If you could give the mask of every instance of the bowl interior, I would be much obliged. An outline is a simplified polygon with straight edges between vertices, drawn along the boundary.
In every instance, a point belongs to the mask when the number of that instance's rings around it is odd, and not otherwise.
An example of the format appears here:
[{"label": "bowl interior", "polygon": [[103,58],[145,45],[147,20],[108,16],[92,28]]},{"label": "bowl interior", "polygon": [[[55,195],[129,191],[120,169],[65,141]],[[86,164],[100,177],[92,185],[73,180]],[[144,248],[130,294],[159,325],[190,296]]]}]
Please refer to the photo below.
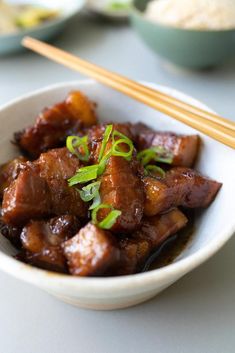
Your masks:
[{"label": "bowl interior", "polygon": [[[75,89],[80,89],[94,101],[98,103],[98,114],[101,121],[134,122],[142,121],[155,129],[173,131],[178,133],[193,134],[197,132],[195,130],[170,118],[123,95],[91,81],[68,83],[51,87],[18,100],[0,109],[0,120],[1,124],[0,137],[0,164],[10,159],[19,154],[15,146],[11,144],[13,133],[20,130],[33,123],[35,117],[44,107],[49,106],[64,99],[68,92]],[[214,246],[214,250],[221,247],[232,234],[235,230],[235,204],[231,201],[235,191],[234,174],[235,176],[235,155],[233,150],[201,134],[203,141],[199,158],[196,167],[200,172],[217,180],[223,182],[223,187],[215,201],[208,209],[198,214],[196,221],[196,228],[194,238],[185,250],[175,261],[177,262],[190,256],[207,247]],[[152,86],[192,104],[205,108],[205,106],[191,98],[177,91],[156,85]],[[0,250],[4,253],[10,256],[15,253],[13,248],[3,236],[0,236]],[[161,271],[161,269],[152,271]]]}]

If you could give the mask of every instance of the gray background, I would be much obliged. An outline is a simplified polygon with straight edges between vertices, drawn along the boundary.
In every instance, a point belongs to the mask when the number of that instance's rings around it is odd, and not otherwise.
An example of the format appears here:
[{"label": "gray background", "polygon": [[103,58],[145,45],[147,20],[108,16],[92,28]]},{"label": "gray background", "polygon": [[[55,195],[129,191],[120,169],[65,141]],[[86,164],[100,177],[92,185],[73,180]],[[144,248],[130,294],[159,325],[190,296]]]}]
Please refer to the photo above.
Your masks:
[{"label": "gray background", "polygon": [[[182,279],[153,300],[142,305],[122,311],[104,312],[93,312],[75,308],[60,302],[41,291],[0,272],[0,353],[7,353],[73,353],[77,352],[108,353],[134,352],[139,353],[157,352],[164,353],[235,353],[235,237],[220,252],[205,264]],[[56,44],[87,59],[135,79],[147,80],[179,89],[203,101],[223,115],[232,118],[235,111],[234,105],[235,91],[235,61],[217,70],[198,73],[180,70],[161,63],[140,41],[128,26],[95,21],[88,23],[86,17],[77,17],[70,24]],[[31,53],[23,53],[16,56],[0,58],[0,105],[24,93],[52,83],[77,79],[81,76]]]}]

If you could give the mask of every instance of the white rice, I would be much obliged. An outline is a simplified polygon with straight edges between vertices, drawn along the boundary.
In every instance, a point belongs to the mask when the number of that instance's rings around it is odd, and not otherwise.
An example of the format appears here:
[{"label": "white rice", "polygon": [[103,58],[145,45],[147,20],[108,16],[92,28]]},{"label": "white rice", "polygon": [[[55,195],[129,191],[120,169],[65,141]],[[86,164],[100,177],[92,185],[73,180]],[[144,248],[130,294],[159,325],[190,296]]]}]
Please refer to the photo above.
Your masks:
[{"label": "white rice", "polygon": [[148,5],[145,14],[146,18],[154,22],[170,26],[191,29],[202,29],[215,30],[235,28],[235,0],[153,0]]}]

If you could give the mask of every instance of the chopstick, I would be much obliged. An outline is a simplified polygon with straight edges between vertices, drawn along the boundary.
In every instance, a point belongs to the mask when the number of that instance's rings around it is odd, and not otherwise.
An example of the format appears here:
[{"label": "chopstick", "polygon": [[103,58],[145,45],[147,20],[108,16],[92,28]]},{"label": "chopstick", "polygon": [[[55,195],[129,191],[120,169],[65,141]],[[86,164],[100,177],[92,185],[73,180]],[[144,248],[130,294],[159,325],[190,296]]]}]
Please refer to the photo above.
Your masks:
[{"label": "chopstick", "polygon": [[135,99],[161,112],[170,116],[183,123],[192,127],[197,130],[230,147],[235,148],[235,123],[228,120],[217,115],[190,105],[168,95],[138,83],[123,76],[114,73],[86,61],[53,46],[30,37],[25,37],[22,42],[24,46],[56,62],[62,64],[71,69],[75,70],[92,77],[98,81]]}]

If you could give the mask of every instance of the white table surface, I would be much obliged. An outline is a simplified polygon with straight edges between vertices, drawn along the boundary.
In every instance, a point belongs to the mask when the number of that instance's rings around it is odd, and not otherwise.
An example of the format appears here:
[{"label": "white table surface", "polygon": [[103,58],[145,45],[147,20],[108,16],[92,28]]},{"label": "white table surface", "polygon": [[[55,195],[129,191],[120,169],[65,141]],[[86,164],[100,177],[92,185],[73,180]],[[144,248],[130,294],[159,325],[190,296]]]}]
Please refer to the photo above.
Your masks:
[{"label": "white table surface", "polygon": [[[155,352],[166,353],[235,353],[235,237],[220,252],[205,264],[182,279],[151,301],[139,306],[120,311],[106,312],[96,312],[79,309],[62,303],[36,288],[0,273],[0,353],[7,353],[91,353],[122,353],[126,352],[145,353]],[[78,18],[73,20],[56,44],[85,58],[133,78],[152,81],[179,89],[203,101],[222,114],[231,118],[235,112],[235,62],[230,63],[219,70],[199,73],[185,72],[164,66],[142,43],[126,25],[115,25],[98,21],[88,22],[86,18]],[[0,104],[25,93],[52,83],[77,79],[81,76],[31,53],[24,53],[13,56],[0,58]]]}]

